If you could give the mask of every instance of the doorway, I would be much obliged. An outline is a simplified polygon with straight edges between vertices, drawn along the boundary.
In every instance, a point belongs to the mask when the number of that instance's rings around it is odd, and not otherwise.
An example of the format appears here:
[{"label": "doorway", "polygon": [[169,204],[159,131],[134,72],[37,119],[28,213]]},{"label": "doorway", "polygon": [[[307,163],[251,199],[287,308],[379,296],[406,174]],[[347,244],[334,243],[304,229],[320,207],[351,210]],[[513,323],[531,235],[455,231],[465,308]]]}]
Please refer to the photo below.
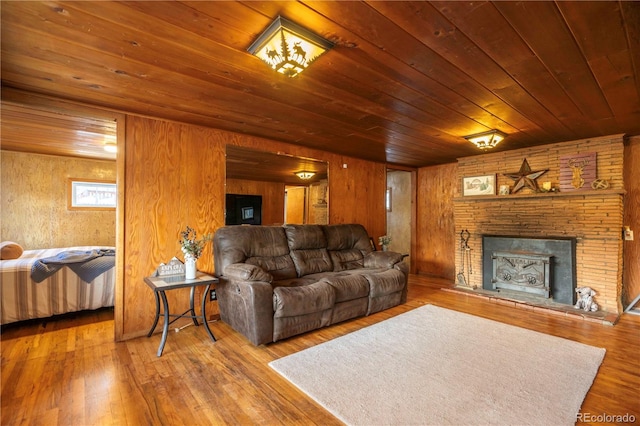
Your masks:
[{"label": "doorway", "polygon": [[[48,158],[76,158],[73,162],[59,160],[56,164],[70,163],[77,167],[71,170],[59,169],[62,175],[71,175],[82,178],[91,177],[90,173],[97,173],[100,178],[106,177],[110,180],[115,180],[117,186],[121,188],[124,184],[124,154],[125,118],[124,114],[107,111],[84,105],[35,95],[26,96],[23,92],[7,88],[3,93],[3,150],[42,155]],[[115,230],[92,232],[90,229],[102,226],[101,218],[89,220],[84,219],[78,214],[62,216],[65,220],[69,218],[82,225],[74,225],[74,230],[86,237],[97,238],[86,241],[82,239],[69,245],[94,245],[115,246],[116,250],[114,301],[114,336],[117,341],[123,324],[121,316],[124,273],[123,268],[124,216],[123,210],[124,200],[124,190],[118,190],[117,195],[115,218],[109,217],[103,218],[108,227],[115,222]],[[113,167],[97,168],[89,161],[104,162],[115,162]],[[50,242],[42,242],[37,245],[46,247],[52,246],[65,247],[68,243]],[[46,226],[50,222],[59,232],[61,220],[42,220]],[[116,145],[117,155],[105,150],[106,145]],[[30,144],[26,147],[23,142],[24,134],[29,136]],[[11,121],[19,117],[19,121]],[[11,132],[4,131],[11,128]]]},{"label": "doorway", "polygon": [[[414,172],[405,170],[387,169],[387,186],[385,204],[386,204],[387,224],[386,234],[392,239],[389,245],[389,250],[400,253],[411,255],[413,245],[412,237],[413,221],[414,191],[412,183]],[[411,262],[411,257],[407,260]]]}]

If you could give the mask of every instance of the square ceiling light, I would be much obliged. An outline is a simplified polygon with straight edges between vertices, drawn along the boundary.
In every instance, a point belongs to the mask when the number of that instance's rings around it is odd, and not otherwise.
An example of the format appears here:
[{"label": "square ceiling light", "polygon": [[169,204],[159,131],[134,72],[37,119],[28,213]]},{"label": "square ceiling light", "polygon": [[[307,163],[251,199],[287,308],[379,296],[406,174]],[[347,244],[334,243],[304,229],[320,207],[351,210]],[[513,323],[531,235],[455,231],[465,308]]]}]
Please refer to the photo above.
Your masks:
[{"label": "square ceiling light", "polygon": [[272,23],[247,50],[266,63],[273,69],[290,77],[294,77],[305,69],[322,54],[331,48],[333,44],[297,24],[278,16]]}]

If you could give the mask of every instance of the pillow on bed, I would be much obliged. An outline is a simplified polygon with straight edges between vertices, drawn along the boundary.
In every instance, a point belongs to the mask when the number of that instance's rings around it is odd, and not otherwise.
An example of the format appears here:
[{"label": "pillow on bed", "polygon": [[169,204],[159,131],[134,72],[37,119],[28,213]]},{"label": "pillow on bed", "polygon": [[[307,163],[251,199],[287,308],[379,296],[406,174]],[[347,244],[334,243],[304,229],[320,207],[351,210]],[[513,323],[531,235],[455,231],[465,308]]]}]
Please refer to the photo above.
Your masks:
[{"label": "pillow on bed", "polygon": [[0,244],[0,260],[6,260],[15,259],[19,258],[22,254],[24,250],[18,243],[13,242],[9,241],[5,241]]}]

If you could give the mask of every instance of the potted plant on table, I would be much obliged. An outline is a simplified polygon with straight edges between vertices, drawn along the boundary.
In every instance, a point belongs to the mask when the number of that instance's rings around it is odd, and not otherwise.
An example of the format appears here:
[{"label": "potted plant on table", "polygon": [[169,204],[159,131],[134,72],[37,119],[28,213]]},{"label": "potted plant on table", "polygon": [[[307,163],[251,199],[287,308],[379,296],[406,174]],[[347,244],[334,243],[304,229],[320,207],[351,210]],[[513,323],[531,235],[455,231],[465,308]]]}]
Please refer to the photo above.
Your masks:
[{"label": "potted plant on table", "polygon": [[382,251],[388,251],[388,247],[391,241],[391,237],[385,235],[380,237],[379,238],[379,244],[381,245]]},{"label": "potted plant on table", "polygon": [[197,232],[191,227],[187,226],[185,231],[180,233],[181,237],[180,243],[182,252],[183,252],[185,261],[185,279],[195,279],[197,270],[196,265],[197,260],[202,254],[205,244],[213,239],[213,234],[205,234],[202,239],[198,240],[197,237]]}]

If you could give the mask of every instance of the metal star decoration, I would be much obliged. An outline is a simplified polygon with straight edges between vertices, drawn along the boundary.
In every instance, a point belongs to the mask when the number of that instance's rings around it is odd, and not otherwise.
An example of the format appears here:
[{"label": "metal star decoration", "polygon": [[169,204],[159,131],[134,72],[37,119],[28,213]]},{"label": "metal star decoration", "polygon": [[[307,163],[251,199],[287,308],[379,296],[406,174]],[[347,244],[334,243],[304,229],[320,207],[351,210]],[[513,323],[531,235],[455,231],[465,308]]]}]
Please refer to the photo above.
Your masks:
[{"label": "metal star decoration", "polygon": [[517,172],[507,173],[503,175],[512,179],[516,182],[513,192],[514,194],[524,187],[529,188],[535,192],[539,191],[536,179],[548,171],[548,169],[536,171],[532,171],[526,159],[524,159],[519,171]]}]

